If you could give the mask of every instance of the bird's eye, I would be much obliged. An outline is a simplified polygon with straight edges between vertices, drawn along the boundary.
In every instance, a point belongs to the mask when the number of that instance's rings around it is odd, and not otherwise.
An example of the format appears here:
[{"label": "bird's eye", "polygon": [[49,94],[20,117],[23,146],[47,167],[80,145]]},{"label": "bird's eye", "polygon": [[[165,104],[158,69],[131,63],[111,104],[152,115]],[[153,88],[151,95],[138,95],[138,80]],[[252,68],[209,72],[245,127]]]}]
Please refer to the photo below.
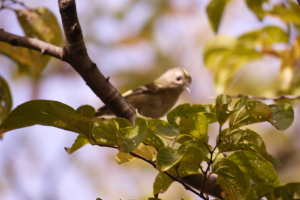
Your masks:
[{"label": "bird's eye", "polygon": [[182,80],[181,79],[181,77],[179,76],[175,79],[178,81]]}]

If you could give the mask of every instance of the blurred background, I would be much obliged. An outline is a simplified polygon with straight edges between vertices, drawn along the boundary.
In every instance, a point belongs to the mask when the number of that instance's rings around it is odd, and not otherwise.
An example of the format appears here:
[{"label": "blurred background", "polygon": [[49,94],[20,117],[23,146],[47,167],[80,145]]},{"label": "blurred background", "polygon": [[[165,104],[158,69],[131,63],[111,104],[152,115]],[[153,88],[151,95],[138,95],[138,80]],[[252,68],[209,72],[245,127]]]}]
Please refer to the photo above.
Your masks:
[{"label": "blurred background", "polygon": [[[184,68],[192,75],[191,93],[183,92],[177,104],[186,103],[194,104],[213,103],[217,94],[224,93],[233,95],[240,94],[268,97],[276,97],[283,94],[299,96],[299,37],[300,15],[293,1],[280,0],[262,1],[262,9],[271,13],[262,14],[251,6],[248,0],[238,0],[226,1],[225,9],[214,10],[221,7],[208,0],[88,0],[76,2],[79,19],[89,55],[104,75],[109,76],[112,83],[121,93],[134,87],[148,83],[162,74],[168,69],[179,66]],[[148,164],[138,160],[120,165],[115,162],[116,150],[87,145],[69,156],[63,147],[70,147],[78,134],[44,126],[34,126],[5,133],[0,145],[0,199],[12,200],[17,199],[33,200],[78,199],[146,199],[152,195],[152,186],[158,172]],[[78,74],[67,64],[52,58],[43,71],[32,73],[4,55],[0,54],[0,74],[9,84],[13,100],[13,108],[31,99],[43,99],[59,101],[74,108],[87,104],[97,108],[104,105],[87,86]],[[250,127],[262,136],[269,152],[277,156],[282,161],[282,168],[276,168],[281,184],[293,181],[300,181],[299,126],[299,107],[296,101],[289,101],[295,108],[295,119],[293,125],[283,133],[266,123],[258,124]],[[0,27],[11,33],[25,36],[24,32],[18,21],[18,13],[11,10],[25,8],[20,4],[2,0],[2,5],[7,5],[0,10]],[[167,192],[158,197],[165,199],[198,199],[191,192],[187,192],[180,184],[173,183]],[[24,5],[29,8],[45,7],[54,13],[61,27],[60,16],[57,1],[23,0]],[[210,144],[214,144],[217,131],[216,125],[210,125]],[[220,23],[214,23],[219,14],[221,19]],[[272,105],[272,99],[265,102]],[[277,15],[286,16],[281,18]]]}]

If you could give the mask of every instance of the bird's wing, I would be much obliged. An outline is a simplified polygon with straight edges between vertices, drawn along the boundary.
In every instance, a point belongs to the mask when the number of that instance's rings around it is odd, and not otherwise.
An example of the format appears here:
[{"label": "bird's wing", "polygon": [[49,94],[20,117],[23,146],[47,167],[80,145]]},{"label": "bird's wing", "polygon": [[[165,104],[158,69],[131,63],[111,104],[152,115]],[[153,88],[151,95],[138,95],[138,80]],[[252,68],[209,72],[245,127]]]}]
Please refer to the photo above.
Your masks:
[{"label": "bird's wing", "polygon": [[149,93],[155,93],[163,89],[163,88],[158,86],[153,83],[149,83],[151,84],[146,84],[148,85],[138,87],[132,90],[130,90],[122,94],[122,96],[126,98],[134,95]]}]

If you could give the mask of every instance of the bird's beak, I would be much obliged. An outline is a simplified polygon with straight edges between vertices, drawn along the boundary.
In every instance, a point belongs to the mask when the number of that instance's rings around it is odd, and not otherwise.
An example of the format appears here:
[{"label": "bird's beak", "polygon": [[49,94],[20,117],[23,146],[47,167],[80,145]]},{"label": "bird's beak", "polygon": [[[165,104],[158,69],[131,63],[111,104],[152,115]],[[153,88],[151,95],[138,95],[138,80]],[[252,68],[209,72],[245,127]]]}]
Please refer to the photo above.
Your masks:
[{"label": "bird's beak", "polygon": [[188,92],[190,93],[190,90],[188,86],[184,86],[184,89]]}]

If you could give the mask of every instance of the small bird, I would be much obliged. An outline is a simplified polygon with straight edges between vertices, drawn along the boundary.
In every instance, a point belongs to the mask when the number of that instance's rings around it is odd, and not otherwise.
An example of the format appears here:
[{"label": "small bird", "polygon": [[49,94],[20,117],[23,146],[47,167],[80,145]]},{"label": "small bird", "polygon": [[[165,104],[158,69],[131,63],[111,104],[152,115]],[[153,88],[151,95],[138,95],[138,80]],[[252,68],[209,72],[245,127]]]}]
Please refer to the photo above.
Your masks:
[{"label": "small bird", "polygon": [[[170,69],[153,82],[149,84],[135,88],[126,92],[121,95],[135,108],[136,108],[139,114],[151,118],[161,118],[174,106],[183,90],[190,92],[189,87],[191,83],[191,77],[185,69],[179,67]],[[95,115],[96,117],[104,115],[111,115],[113,114],[106,105],[96,111]]]}]

